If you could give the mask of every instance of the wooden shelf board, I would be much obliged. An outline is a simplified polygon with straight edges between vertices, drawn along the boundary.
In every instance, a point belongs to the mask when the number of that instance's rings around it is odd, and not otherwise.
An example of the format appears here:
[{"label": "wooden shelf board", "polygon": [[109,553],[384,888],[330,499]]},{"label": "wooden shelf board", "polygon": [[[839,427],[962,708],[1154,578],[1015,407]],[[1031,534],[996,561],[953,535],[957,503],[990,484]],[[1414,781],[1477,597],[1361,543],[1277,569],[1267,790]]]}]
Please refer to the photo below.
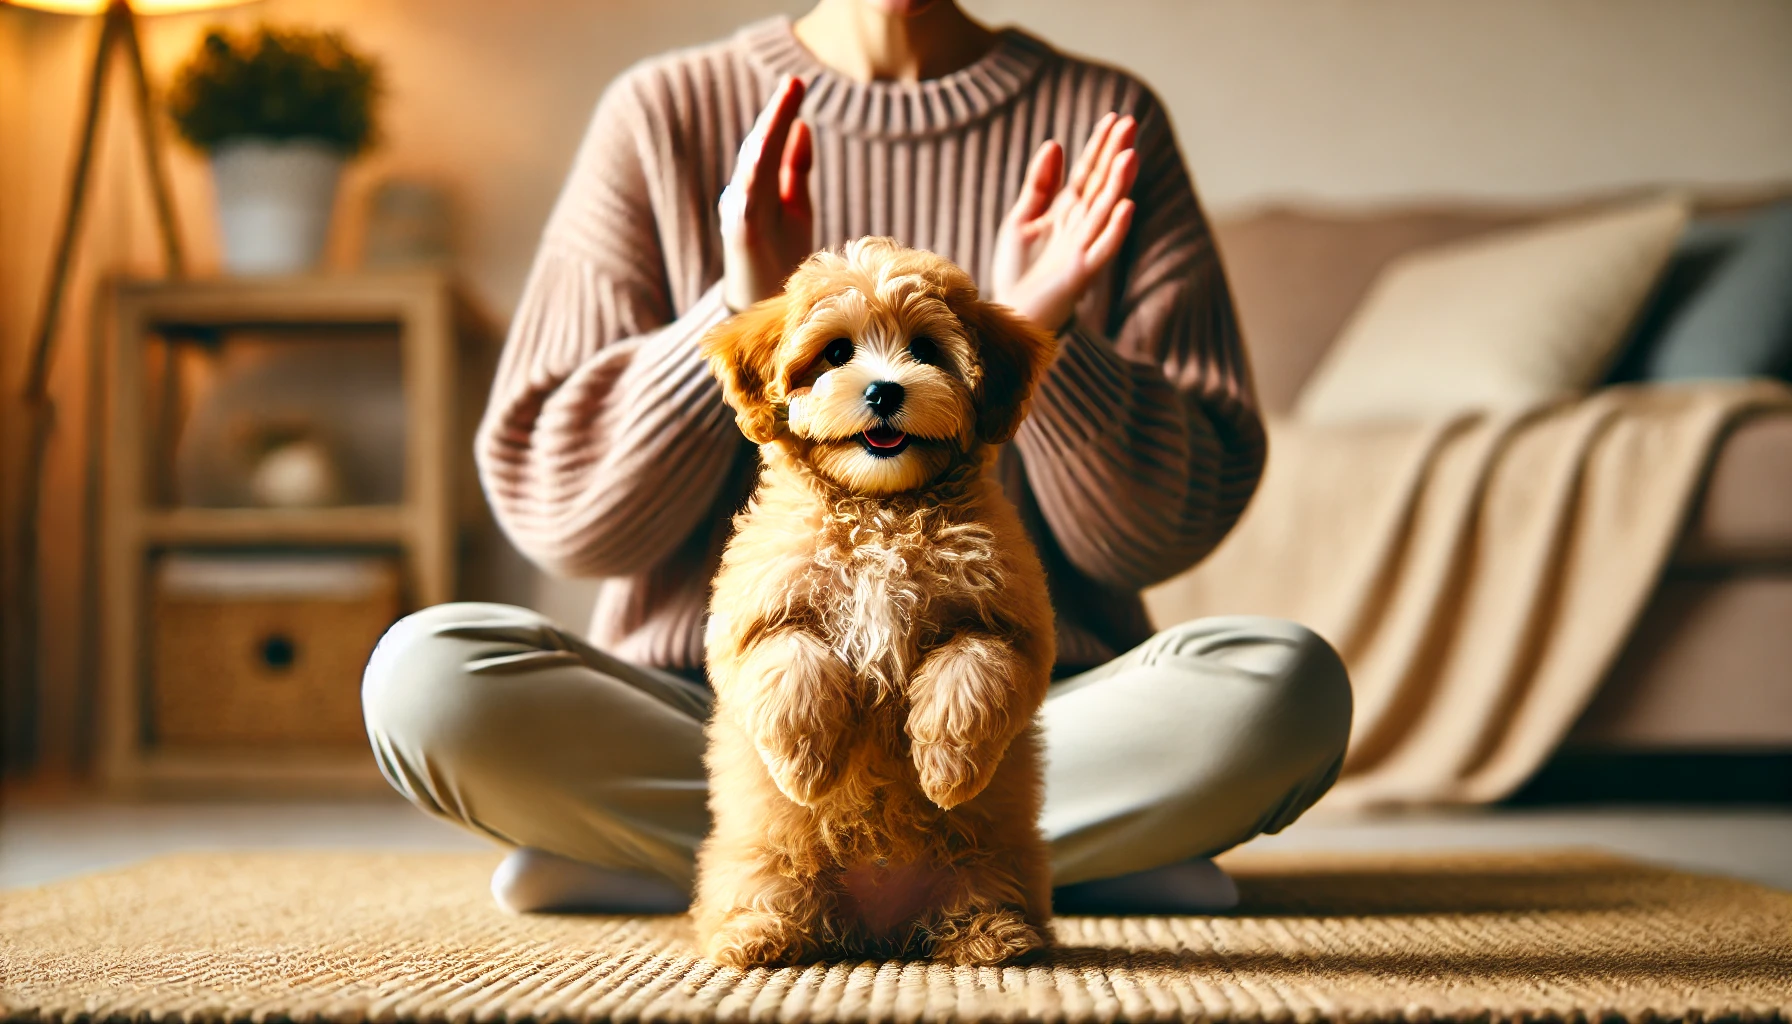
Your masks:
[{"label": "wooden shelf board", "polygon": [[215,793],[287,791],[295,792],[378,793],[389,788],[375,764],[371,751],[342,751],[284,752],[232,750],[164,750],[151,748],[140,752],[127,777],[118,780],[125,788],[146,792],[186,793],[196,791]]},{"label": "wooden shelf board", "polygon": [[202,508],[148,509],[142,516],[142,535],[146,541],[165,543],[288,543],[293,542],[400,543],[411,533],[413,516],[408,507],[401,506],[348,506],[312,509]]},{"label": "wooden shelf board", "polygon": [[240,324],[338,322],[396,322],[405,318],[410,307],[424,297],[447,293],[448,279],[440,273],[422,271],[347,275],[320,274],[261,278],[205,278],[180,281],[125,281],[120,284],[120,297],[137,307],[147,322],[160,325],[227,326]]}]

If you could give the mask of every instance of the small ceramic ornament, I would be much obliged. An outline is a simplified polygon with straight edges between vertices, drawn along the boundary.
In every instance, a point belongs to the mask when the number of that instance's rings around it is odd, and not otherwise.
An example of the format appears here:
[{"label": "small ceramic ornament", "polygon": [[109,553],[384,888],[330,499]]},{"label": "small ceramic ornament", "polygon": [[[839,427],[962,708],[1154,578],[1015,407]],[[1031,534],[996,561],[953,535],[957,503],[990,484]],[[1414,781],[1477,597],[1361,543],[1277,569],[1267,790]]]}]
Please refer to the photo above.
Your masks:
[{"label": "small ceramic ornament", "polygon": [[340,474],[327,448],[315,439],[298,439],[273,447],[257,461],[249,482],[251,495],[258,505],[280,508],[300,508],[325,506],[340,503],[342,492]]}]

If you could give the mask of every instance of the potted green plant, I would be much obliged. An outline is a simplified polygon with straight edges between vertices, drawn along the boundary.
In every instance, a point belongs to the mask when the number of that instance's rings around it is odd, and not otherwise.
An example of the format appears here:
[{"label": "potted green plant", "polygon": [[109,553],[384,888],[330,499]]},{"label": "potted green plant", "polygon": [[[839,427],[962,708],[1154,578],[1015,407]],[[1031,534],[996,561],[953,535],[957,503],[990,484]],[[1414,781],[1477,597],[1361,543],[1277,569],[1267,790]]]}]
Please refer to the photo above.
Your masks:
[{"label": "potted green plant", "polygon": [[374,105],[382,83],[377,63],[351,49],[339,34],[264,27],[235,38],[221,29],[210,29],[177,78],[170,105],[175,124],[184,139],[209,155],[215,182],[227,271],[245,274],[294,273],[315,268],[322,254],[342,164],[374,142]]}]

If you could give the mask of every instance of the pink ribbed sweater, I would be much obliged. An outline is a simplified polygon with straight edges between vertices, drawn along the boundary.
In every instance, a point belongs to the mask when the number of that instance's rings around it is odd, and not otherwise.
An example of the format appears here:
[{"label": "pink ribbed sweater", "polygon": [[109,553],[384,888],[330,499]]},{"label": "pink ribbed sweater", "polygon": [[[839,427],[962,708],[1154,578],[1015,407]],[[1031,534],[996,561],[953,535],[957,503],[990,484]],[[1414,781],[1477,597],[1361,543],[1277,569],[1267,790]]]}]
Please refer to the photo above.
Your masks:
[{"label": "pink ribbed sweater", "polygon": [[990,54],[957,73],[915,85],[854,82],[827,71],[796,40],[785,18],[750,25],[725,41],[656,58],[629,70],[605,92],[547,228],[504,352],[475,451],[486,492],[503,528],[521,551],[551,571],[603,578],[590,637],[619,658],[677,670],[700,669],[707,589],[734,513],[751,490],[758,457],[739,432],[697,350],[697,338],[727,315],[717,287],[722,268],[716,206],[742,140],[782,73],[811,83],[802,114],[813,128],[817,248],[876,233],[946,255],[986,282],[997,224],[1018,193],[1026,160],[1043,139],[1058,138],[1073,156],[1108,109],[1137,117],[1140,160],[1133,231],[1110,274],[1086,298],[1019,434],[1003,453],[998,471],[1037,543],[1052,587],[1061,670],[1099,664],[1149,635],[1137,590],[1192,565],[1215,545],[1240,515],[1260,475],[1265,443],[1222,269],[1162,106],[1142,83],[1122,72],[1061,54],[1020,31],[1004,31]]}]

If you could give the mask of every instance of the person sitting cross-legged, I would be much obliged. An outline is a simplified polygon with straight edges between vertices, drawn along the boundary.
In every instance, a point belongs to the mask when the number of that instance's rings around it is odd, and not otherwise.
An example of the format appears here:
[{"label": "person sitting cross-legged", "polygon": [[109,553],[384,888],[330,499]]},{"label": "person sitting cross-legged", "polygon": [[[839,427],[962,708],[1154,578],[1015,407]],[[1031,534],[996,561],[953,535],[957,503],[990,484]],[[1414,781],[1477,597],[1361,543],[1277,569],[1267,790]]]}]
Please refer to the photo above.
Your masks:
[{"label": "person sitting cross-legged", "polygon": [[546,570],[602,579],[590,633],[582,637],[521,607],[466,603],[430,607],[401,621],[380,641],[363,681],[367,729],[386,778],[417,805],[514,848],[492,880],[497,901],[513,910],[675,911],[688,901],[695,850],[707,831],[703,638],[707,592],[731,519],[753,488],[757,463],[697,348],[707,329],[777,290],[790,271],[814,250],[873,233],[943,254],[969,270],[984,293],[1061,338],[1026,421],[995,467],[1042,556],[1056,615],[1058,663],[1041,721],[1048,761],[1044,817],[1061,909],[1176,912],[1225,908],[1235,897],[1230,881],[1207,857],[1291,822],[1327,790],[1341,766],[1352,713],[1349,683],[1339,656],[1316,634],[1291,622],[1245,616],[1192,621],[1152,634],[1138,592],[1198,562],[1234,525],[1261,475],[1266,443],[1222,267],[1161,102],[1126,72],[1065,55],[1021,31],[984,29],[949,0],[823,0],[803,18],[753,23],[725,40],[638,64],[606,90],[545,233],[505,349],[475,451],[485,491],[507,536]]}]

